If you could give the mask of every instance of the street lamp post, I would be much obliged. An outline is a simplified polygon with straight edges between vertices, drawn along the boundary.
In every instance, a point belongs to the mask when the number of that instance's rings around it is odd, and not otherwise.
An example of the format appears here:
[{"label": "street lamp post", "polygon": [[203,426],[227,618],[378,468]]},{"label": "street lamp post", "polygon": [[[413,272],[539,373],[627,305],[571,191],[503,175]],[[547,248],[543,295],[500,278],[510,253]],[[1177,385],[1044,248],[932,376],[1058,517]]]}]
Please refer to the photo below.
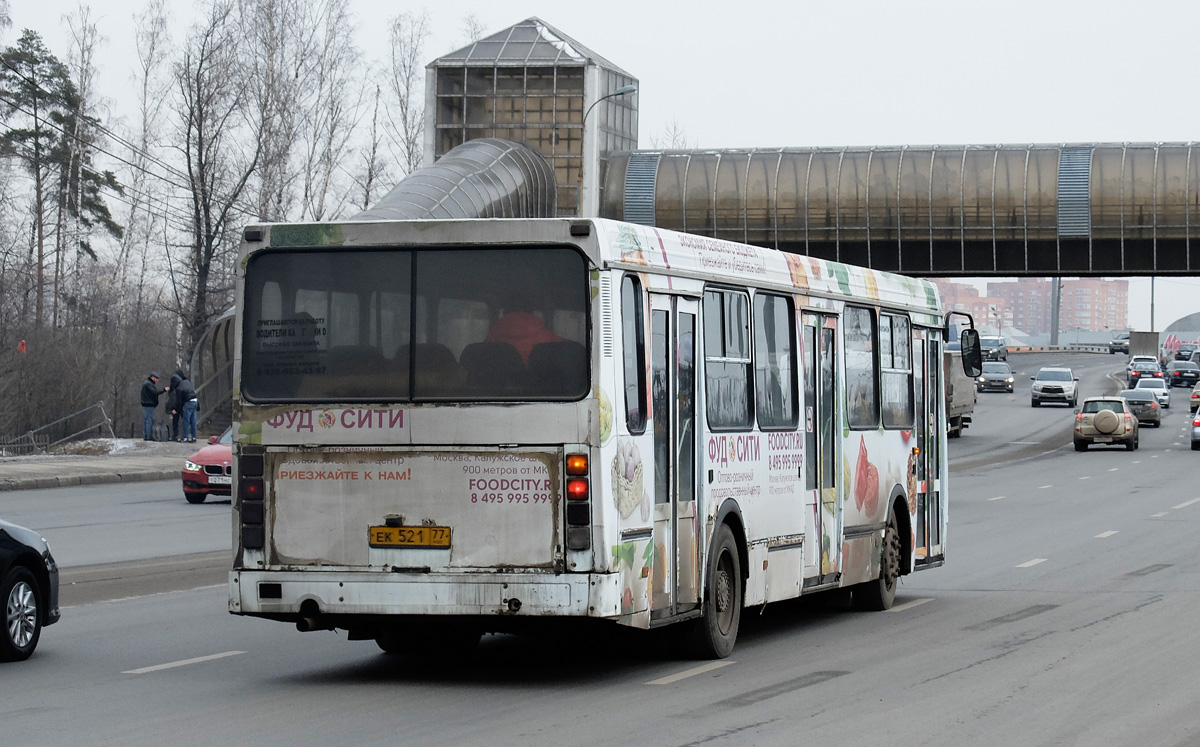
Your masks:
[{"label": "street lamp post", "polygon": [[[585,146],[583,157],[580,164],[580,185],[581,189],[579,210],[582,217],[593,217],[597,210],[592,207],[591,203],[596,190],[589,188],[587,182],[590,151]],[[627,84],[607,94],[596,99],[586,110],[581,122],[584,135],[584,143],[587,144],[587,119],[593,109],[604,100],[626,95],[637,92],[639,87],[634,84]],[[599,158],[599,146],[594,149],[597,163]]]}]

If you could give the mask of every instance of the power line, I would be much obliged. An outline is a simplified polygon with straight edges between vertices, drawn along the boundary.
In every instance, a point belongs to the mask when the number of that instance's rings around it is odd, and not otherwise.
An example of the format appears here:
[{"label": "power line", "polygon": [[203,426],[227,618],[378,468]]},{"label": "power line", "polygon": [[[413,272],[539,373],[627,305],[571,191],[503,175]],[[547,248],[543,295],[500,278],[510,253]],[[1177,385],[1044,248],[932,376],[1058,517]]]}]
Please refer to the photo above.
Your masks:
[{"label": "power line", "polygon": [[[191,191],[191,176],[154,156],[141,150],[120,136],[107,129],[97,121],[92,122],[95,128],[128,147],[133,153],[161,166],[169,172],[186,180],[188,184],[178,184],[159,174],[153,172],[144,166],[129,161],[93,143],[88,143],[74,133],[69,133],[48,120],[43,120],[45,124],[91,148],[105,154],[134,169],[159,179],[179,189]],[[58,103],[77,117],[88,117],[76,107],[72,107],[39,84],[11,66],[7,61],[0,60],[1,64],[41,92],[49,99]],[[248,215],[257,216],[259,211],[253,206],[235,201],[230,201],[231,206],[236,207]],[[1,96],[0,100],[17,110],[31,116],[36,115]],[[215,194],[220,199],[225,199],[221,194]]]},{"label": "power line", "polygon": [[[161,166],[170,173],[185,179],[189,178],[187,174],[168,163],[147,152],[143,151],[120,135],[106,128],[97,120],[93,125],[99,130],[137,154],[148,160]],[[41,86],[37,81],[33,80],[4,60],[0,60],[1,64],[13,73],[50,99],[54,101],[78,117],[87,116],[76,107],[71,107],[67,102]]]}]

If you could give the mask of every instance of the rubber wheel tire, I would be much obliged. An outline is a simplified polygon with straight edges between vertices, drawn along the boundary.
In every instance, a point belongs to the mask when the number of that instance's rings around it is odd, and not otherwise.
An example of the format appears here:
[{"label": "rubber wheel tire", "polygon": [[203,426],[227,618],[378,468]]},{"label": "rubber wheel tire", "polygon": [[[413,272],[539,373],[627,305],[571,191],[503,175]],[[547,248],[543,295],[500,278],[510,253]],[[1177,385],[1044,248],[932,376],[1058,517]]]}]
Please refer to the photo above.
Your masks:
[{"label": "rubber wheel tire", "polygon": [[1192,441],[1191,444],[1191,450],[1195,451],[1200,450],[1200,441]]},{"label": "rubber wheel tire", "polygon": [[29,659],[38,643],[42,626],[42,615],[39,608],[40,594],[38,582],[28,569],[18,566],[11,569],[0,587],[0,597],[5,604],[4,628],[0,640],[0,661],[18,661]]},{"label": "rubber wheel tire", "polygon": [[890,609],[894,602],[898,585],[902,554],[900,537],[894,513],[889,518],[884,534],[881,550],[880,567],[880,575],[878,579],[853,586],[852,602],[854,607],[861,610],[880,611]]},{"label": "rubber wheel tire", "polygon": [[1031,407],[1039,407],[1040,405],[1040,401],[1036,399],[1031,399]]},{"label": "rubber wheel tire", "polygon": [[199,504],[204,502],[206,497],[205,493],[188,492],[184,493],[186,499],[189,504]]},{"label": "rubber wheel tire", "polygon": [[1074,441],[1074,447],[1077,452],[1084,452],[1088,450],[1088,443],[1083,441]]},{"label": "rubber wheel tire", "polygon": [[690,622],[686,633],[685,646],[688,652],[696,658],[719,659],[730,655],[736,641],[744,599],[744,580],[740,557],[733,532],[727,524],[722,524],[715,533],[706,576],[701,618]]}]

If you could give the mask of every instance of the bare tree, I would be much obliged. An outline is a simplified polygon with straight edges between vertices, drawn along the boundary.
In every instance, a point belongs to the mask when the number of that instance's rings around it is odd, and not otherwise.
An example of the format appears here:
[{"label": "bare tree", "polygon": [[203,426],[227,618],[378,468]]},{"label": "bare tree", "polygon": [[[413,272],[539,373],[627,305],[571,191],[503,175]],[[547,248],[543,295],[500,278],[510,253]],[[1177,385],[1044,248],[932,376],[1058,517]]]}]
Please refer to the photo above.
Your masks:
[{"label": "bare tree", "polygon": [[424,120],[424,45],[431,34],[428,16],[424,13],[417,15],[402,13],[391,21],[389,30],[390,64],[387,75],[387,85],[391,100],[387,111],[391,139],[400,152],[393,154],[406,174],[420,167],[423,154]]},{"label": "bare tree", "polygon": [[472,13],[464,17],[462,21],[463,32],[466,38],[467,43],[473,43],[478,41],[484,37],[486,31],[477,14]]},{"label": "bare tree", "polygon": [[383,134],[380,121],[383,93],[381,87],[377,85],[375,89],[372,115],[366,144],[359,151],[361,167],[355,178],[356,191],[353,203],[364,210],[369,207],[379,188],[379,183],[388,183],[390,170],[380,156]]},{"label": "bare tree", "polygon": [[123,292],[133,292],[130,311],[133,320],[142,320],[152,302],[144,293],[151,268],[151,246],[155,241],[156,231],[164,230],[170,235],[186,228],[186,215],[172,214],[169,219],[168,187],[185,177],[156,155],[164,146],[162,124],[173,84],[168,68],[171,43],[169,28],[169,10],[166,0],[149,0],[143,12],[134,18],[137,65],[133,78],[137,104],[137,120],[129,140],[129,170],[126,178],[128,211],[125,220],[126,230],[112,269],[116,275],[116,287]]},{"label": "bare tree", "polygon": [[87,6],[82,6],[67,18],[72,44],[67,65],[73,85],[67,90],[68,99],[59,127],[62,132],[58,194],[53,319],[54,326],[59,326],[64,303],[77,307],[83,291],[75,286],[78,272],[87,258],[94,263],[98,258],[91,239],[97,227],[119,239],[123,229],[113,218],[100,190],[107,190],[120,196],[124,193],[112,172],[98,170],[94,164],[99,149],[104,145],[105,129],[102,124],[104,102],[97,92],[95,83],[98,72],[94,61],[97,48],[103,41]]},{"label": "bare tree", "polygon": [[337,214],[345,205],[350,190],[337,184],[339,175],[346,172],[346,163],[353,155],[350,145],[359,119],[364,97],[364,88],[358,77],[361,56],[353,41],[353,33],[348,0],[329,0],[322,5],[317,51],[307,88],[312,92],[310,102],[306,109],[302,137],[306,142],[302,172],[303,178],[302,210],[304,219],[322,220]]},{"label": "bare tree", "polygon": [[236,250],[236,228],[244,218],[238,207],[263,153],[262,117],[249,114],[254,92],[246,89],[247,69],[238,52],[246,44],[235,24],[231,0],[214,0],[206,16],[190,32],[177,65],[179,146],[185,162],[190,203],[190,245],[180,267],[173,265],[178,310],[183,323],[184,350],[191,350],[213,316],[228,307],[232,290],[232,265]]},{"label": "bare tree", "polygon": [[303,0],[236,0],[239,26],[242,38],[251,42],[243,45],[246,77],[242,83],[250,88],[255,103],[246,110],[255,116],[261,136],[261,150],[255,182],[255,207],[260,219],[272,221],[287,220],[295,204],[297,172],[293,167],[294,152],[301,138],[304,110],[313,71],[315,26],[314,18],[326,3],[310,3]]},{"label": "bare tree", "polygon": [[650,137],[651,147],[655,149],[688,149],[698,147],[694,142],[689,143],[686,132],[677,119],[673,120],[665,126],[661,135]]}]

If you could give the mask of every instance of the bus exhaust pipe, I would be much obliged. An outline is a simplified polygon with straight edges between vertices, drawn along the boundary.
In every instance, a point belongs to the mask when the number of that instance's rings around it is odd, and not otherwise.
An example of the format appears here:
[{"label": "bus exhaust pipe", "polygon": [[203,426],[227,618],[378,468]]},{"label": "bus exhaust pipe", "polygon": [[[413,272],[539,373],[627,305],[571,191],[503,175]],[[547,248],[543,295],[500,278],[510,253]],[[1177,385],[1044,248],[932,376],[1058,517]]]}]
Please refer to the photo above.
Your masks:
[{"label": "bus exhaust pipe", "polygon": [[297,621],[296,625],[298,632],[309,632],[321,630],[333,630],[332,626],[321,622],[319,618],[311,617],[302,617]]}]

